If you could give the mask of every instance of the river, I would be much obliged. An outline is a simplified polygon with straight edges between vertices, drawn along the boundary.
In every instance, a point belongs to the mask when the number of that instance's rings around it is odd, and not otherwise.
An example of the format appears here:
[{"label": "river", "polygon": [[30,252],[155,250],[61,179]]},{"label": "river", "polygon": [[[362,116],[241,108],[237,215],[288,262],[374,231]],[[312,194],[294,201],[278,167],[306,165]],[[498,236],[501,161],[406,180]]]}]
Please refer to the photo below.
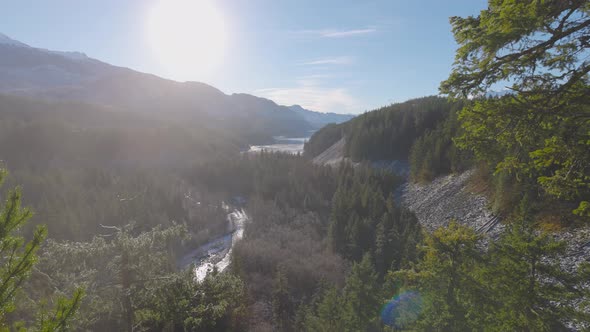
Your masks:
[{"label": "river", "polygon": [[[179,265],[184,268],[194,264],[195,277],[200,283],[215,267],[220,272],[224,271],[229,265],[231,261],[231,256],[234,246],[243,236],[245,224],[248,220],[248,216],[243,209],[234,208],[227,216],[228,232],[224,235],[211,241],[191,251],[182,257]],[[304,144],[310,137],[296,138],[290,138],[282,136],[274,137],[275,143],[267,145],[259,145],[251,146],[248,152],[256,153],[261,151],[278,152],[283,152],[293,154],[303,153]],[[230,208],[224,204],[225,208],[230,212]]]},{"label": "river", "polygon": [[219,272],[224,271],[229,265],[231,261],[231,256],[234,246],[243,236],[245,224],[248,220],[248,216],[243,209],[235,209],[227,215],[228,229],[228,233],[201,246],[193,250],[184,256],[180,262],[180,267],[187,267],[194,263],[194,270],[197,281],[202,281],[206,276],[210,272],[216,267]]}]

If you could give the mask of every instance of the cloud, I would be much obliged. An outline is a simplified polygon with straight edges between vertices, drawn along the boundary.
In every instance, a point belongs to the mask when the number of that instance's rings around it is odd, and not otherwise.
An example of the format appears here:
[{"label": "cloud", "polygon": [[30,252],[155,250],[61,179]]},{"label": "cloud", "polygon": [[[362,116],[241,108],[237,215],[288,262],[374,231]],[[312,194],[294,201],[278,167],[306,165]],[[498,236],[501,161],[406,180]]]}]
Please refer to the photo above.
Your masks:
[{"label": "cloud", "polygon": [[372,28],[369,28],[365,29],[348,30],[340,31],[327,31],[323,32],[322,37],[329,38],[337,38],[350,37],[354,36],[370,34],[376,32],[377,30]]},{"label": "cloud", "polygon": [[351,113],[358,113],[363,109],[359,101],[354,97],[350,93],[346,88],[328,87],[324,86],[317,80],[309,77],[305,77],[297,81],[296,86],[280,88],[270,88],[257,90],[253,93],[259,96],[270,99],[281,105],[292,105],[297,104],[307,109],[320,112]]},{"label": "cloud", "polygon": [[348,65],[353,63],[354,62],[354,58],[349,56],[339,56],[335,57],[330,57],[318,59],[301,63],[300,65]]},{"label": "cloud", "polygon": [[378,31],[376,28],[368,27],[369,28],[357,29],[348,29],[344,30],[340,29],[330,29],[310,30],[306,30],[296,31],[294,34],[311,36],[323,38],[343,38],[360,36],[374,33]]}]

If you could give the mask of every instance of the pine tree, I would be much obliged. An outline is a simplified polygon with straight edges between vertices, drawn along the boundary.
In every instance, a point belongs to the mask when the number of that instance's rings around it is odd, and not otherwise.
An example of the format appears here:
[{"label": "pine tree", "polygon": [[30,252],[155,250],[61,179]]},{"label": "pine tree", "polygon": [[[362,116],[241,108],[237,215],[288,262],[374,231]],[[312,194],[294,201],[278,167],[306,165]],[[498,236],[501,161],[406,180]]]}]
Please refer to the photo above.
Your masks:
[{"label": "pine tree", "polygon": [[536,229],[529,210],[528,195],[521,202],[518,219],[509,224],[508,228],[498,241],[492,244],[490,250],[491,264],[485,266],[482,280],[488,281],[498,305],[489,314],[486,325],[493,331],[519,330],[526,331],[552,331],[564,329],[561,322],[568,321],[587,321],[590,317],[572,304],[584,297],[577,288],[581,279],[577,275],[567,273],[561,270],[558,259],[564,254],[565,243],[555,240],[548,234],[544,234]]},{"label": "pine tree", "polygon": [[349,276],[347,277],[344,289],[344,319],[347,331],[365,331],[372,325],[377,315],[380,303],[378,278],[372,264],[370,254],[365,254],[362,260],[358,263],[354,264]]},{"label": "pine tree", "polygon": [[[32,212],[27,208],[21,207],[21,191],[19,187],[8,192],[5,203],[0,209],[0,329],[7,328],[6,315],[15,309],[15,296],[29,276],[32,269],[37,260],[36,254],[46,236],[46,228],[42,226],[37,227],[31,240],[25,243],[25,239],[17,234],[19,230],[32,216]],[[37,320],[35,329],[41,331],[66,331],[82,300],[83,294],[82,289],[77,289],[70,300],[62,297],[58,299],[57,306],[52,310],[43,310],[37,313]],[[0,185],[2,184],[7,174],[5,170],[0,169]]]},{"label": "pine tree", "polygon": [[332,286],[324,291],[321,298],[317,304],[315,310],[306,312],[303,330],[310,332],[320,331],[325,332],[337,332],[344,331],[345,327],[343,319],[343,313],[342,298],[338,289]]},{"label": "pine tree", "polygon": [[274,320],[277,325],[279,330],[282,331],[288,330],[291,325],[290,319],[293,313],[292,299],[289,290],[289,286],[287,276],[283,270],[279,268],[276,273],[273,281],[272,296],[272,300],[273,316]]},{"label": "pine tree", "polygon": [[399,271],[391,274],[394,280],[402,280],[407,288],[417,288],[423,298],[423,314],[418,324],[419,328],[449,331],[467,331],[476,328],[468,314],[473,312],[477,314],[478,308],[476,299],[481,299],[480,293],[482,286],[475,277],[478,266],[482,258],[477,246],[479,238],[472,229],[452,221],[448,227],[441,227],[426,237],[423,249],[423,259],[412,269]]}]

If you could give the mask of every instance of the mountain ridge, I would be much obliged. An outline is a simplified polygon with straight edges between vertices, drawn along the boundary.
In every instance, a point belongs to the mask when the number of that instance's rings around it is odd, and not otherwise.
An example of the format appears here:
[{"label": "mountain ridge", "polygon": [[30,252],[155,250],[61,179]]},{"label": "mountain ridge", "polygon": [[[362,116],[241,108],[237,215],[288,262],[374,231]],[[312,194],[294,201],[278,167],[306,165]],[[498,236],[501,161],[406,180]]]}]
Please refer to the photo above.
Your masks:
[{"label": "mountain ridge", "polygon": [[179,121],[195,122],[200,125],[205,124],[211,128],[241,132],[246,143],[270,142],[273,136],[304,136],[336,118],[333,114],[324,114],[307,110],[295,111],[287,106],[279,105],[271,100],[243,93],[227,94],[208,84],[194,81],[180,82],[141,72],[128,68],[115,66],[87,56],[80,52],[66,52],[47,50],[29,46],[0,33],[0,92],[60,101],[71,100],[101,104],[136,112],[151,114],[155,116],[178,117]]},{"label": "mountain ridge", "polygon": [[350,120],[356,116],[349,114],[341,114],[330,112],[317,112],[306,109],[301,106],[296,104],[297,105],[288,106],[288,108],[297,113],[301,115],[304,119],[310,123],[317,129],[319,129],[329,124],[333,123],[337,124],[345,122]]}]

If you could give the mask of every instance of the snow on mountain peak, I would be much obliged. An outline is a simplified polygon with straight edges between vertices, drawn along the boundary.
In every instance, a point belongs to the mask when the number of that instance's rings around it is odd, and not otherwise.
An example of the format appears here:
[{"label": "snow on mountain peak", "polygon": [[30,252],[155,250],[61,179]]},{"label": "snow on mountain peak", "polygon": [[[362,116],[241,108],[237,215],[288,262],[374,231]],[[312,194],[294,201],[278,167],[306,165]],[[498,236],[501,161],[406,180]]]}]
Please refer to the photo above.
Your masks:
[{"label": "snow on mountain peak", "polygon": [[[38,50],[52,54],[59,55],[67,58],[71,60],[80,61],[88,60],[87,55],[81,52],[59,51],[48,50],[48,49],[37,48]],[[2,33],[0,33],[0,45],[8,45],[22,47],[31,48],[30,46],[19,41],[13,39]]]},{"label": "snow on mountain peak", "polygon": [[0,34],[0,44],[9,45],[19,46],[24,47],[29,47],[29,46],[19,41],[13,39],[1,33]]},{"label": "snow on mountain peak", "polygon": [[79,52],[60,51],[56,51],[46,50],[48,52],[53,54],[60,55],[69,59],[78,61],[87,60],[89,59],[87,55],[85,53]]}]

